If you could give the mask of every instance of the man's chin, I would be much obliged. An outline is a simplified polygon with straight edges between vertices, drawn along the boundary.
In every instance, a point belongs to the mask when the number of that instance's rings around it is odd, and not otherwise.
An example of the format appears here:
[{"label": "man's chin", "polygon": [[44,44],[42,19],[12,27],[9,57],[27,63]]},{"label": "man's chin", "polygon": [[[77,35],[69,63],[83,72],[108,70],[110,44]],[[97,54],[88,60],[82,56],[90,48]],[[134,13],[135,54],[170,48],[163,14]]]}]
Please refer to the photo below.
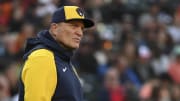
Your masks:
[{"label": "man's chin", "polygon": [[78,49],[79,47],[79,45],[76,46],[71,48],[74,49]]}]

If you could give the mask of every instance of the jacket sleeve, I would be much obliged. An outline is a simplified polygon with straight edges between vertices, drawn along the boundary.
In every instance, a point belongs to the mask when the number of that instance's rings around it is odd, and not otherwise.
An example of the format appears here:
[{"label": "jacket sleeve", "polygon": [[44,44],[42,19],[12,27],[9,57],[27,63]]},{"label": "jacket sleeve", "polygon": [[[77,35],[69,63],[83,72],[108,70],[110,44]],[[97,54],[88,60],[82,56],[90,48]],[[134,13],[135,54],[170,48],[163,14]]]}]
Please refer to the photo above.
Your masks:
[{"label": "jacket sleeve", "polygon": [[28,58],[25,63],[22,73],[21,77],[24,84],[24,101],[51,101],[51,99],[55,91],[56,86],[57,82],[57,76],[56,67],[54,59],[54,57],[53,53],[45,49],[39,49],[30,54]]}]

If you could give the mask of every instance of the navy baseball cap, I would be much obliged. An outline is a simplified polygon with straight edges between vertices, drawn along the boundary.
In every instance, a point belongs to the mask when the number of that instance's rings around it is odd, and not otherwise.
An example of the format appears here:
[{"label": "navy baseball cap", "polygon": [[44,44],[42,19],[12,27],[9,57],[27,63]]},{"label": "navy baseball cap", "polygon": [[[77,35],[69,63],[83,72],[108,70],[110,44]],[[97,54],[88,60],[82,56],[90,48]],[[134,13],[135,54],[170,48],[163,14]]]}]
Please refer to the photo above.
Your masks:
[{"label": "navy baseball cap", "polygon": [[94,22],[91,20],[87,18],[86,18],[84,13],[85,13],[82,9],[77,6],[64,6],[59,8],[54,12],[54,14],[52,16],[51,23],[56,23],[69,21],[74,20],[79,20],[83,21],[83,23],[86,29],[87,28],[94,26]]}]

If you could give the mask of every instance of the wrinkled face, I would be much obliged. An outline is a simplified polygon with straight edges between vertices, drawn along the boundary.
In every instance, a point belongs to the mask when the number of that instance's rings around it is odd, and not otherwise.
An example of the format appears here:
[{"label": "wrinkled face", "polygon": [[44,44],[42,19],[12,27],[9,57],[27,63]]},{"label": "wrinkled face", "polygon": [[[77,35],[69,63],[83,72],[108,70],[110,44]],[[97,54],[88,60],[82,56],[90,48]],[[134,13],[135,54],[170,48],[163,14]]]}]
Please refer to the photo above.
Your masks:
[{"label": "wrinkled face", "polygon": [[65,48],[70,49],[74,49],[79,48],[79,46],[81,39],[83,35],[83,33],[84,25],[82,21],[76,20],[72,20],[72,21],[57,23],[59,24],[53,23],[51,26],[51,33],[56,41]]}]

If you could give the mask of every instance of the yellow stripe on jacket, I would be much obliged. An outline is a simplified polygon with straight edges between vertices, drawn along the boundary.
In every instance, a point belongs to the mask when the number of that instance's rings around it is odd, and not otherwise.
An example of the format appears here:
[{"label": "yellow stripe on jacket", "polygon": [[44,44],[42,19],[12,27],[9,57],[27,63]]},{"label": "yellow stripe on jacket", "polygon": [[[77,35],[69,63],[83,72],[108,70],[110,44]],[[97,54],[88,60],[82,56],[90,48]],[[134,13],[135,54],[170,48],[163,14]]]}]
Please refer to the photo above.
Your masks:
[{"label": "yellow stripe on jacket", "polygon": [[25,63],[22,73],[21,77],[24,84],[24,90],[25,92],[24,97],[24,101],[51,101],[51,99],[55,91],[57,82],[57,75],[55,62],[53,53],[51,51],[44,49],[40,49],[31,53],[28,57],[28,58]]}]

